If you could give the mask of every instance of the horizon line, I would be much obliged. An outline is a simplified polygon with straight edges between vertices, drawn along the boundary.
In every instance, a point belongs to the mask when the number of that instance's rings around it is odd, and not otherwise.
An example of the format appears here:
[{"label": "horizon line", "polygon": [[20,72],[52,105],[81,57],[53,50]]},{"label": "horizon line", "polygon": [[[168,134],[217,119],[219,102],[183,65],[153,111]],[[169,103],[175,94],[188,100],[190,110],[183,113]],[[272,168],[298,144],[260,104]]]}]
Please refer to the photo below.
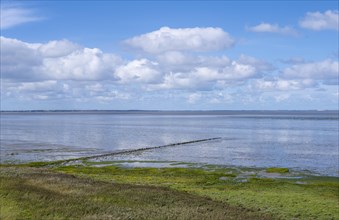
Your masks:
[{"label": "horizon line", "polygon": [[252,111],[250,112],[270,111],[274,112],[275,111],[314,111],[318,112],[331,111],[339,111],[339,109],[320,109],[322,110],[316,109],[274,109],[276,110],[268,109],[237,109],[233,110],[229,109],[216,110],[218,109],[202,110],[191,110],[187,109],[179,110],[170,110],[148,109],[97,109],[70,109],[66,110],[62,109],[53,109],[49,110],[39,109],[29,109],[25,110],[0,110],[0,112],[91,112],[95,111],[100,112],[100,111],[105,112],[110,112],[108,111],[115,112],[222,112],[222,111],[226,112],[247,111],[247,112]]}]

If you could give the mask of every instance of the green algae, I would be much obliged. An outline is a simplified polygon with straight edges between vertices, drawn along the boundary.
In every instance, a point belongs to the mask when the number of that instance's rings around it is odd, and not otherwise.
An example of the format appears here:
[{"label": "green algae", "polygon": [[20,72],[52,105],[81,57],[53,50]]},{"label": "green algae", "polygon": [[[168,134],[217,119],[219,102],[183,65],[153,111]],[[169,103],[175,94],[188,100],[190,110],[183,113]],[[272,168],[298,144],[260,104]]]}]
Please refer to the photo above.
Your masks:
[{"label": "green algae", "polygon": [[[339,219],[338,207],[339,193],[339,177],[325,177],[306,174],[294,178],[293,173],[284,171],[285,168],[280,169],[274,168],[274,172],[281,173],[286,177],[284,179],[263,177],[259,175],[262,171],[269,173],[268,170],[230,167],[230,168],[212,165],[208,166],[204,165],[199,166],[195,165],[188,168],[177,167],[161,168],[128,168],[120,166],[122,160],[116,163],[100,161],[96,162],[89,162],[84,160],[77,164],[64,166],[69,162],[40,162],[14,166],[21,169],[28,167],[36,169],[46,169],[50,172],[61,173],[90,181],[96,181],[113,184],[128,184],[134,186],[143,186],[162,187],[179,192],[183,192],[198,196],[206,197],[218,202],[234,207],[242,207],[252,211],[256,216],[283,219]],[[106,164],[102,167],[98,167],[92,166],[99,163]],[[6,208],[6,213],[10,213],[10,209]],[[5,168],[12,168],[8,164]],[[8,203],[14,203],[10,199]]]},{"label": "green algae", "polygon": [[267,168],[266,171],[268,173],[279,173],[283,174],[285,173],[289,173],[289,169],[287,168],[273,167],[271,168]]},{"label": "green algae", "polygon": [[101,167],[102,168],[79,166],[68,166],[66,167],[58,167],[56,170],[67,173],[104,181],[142,185],[165,186],[173,189],[211,198],[214,200],[229,204],[233,206],[239,206],[249,208],[263,214],[269,214],[284,219],[291,219],[295,218],[300,219],[339,219],[338,209],[339,189],[338,177],[326,177],[306,176],[296,179],[288,179],[260,178],[253,174],[244,177],[245,182],[238,182],[238,176],[242,175],[241,172],[235,173],[234,169],[222,168],[214,168],[210,170],[195,168],[123,168],[115,166]]},{"label": "green algae", "polygon": [[[54,171],[50,169],[27,167],[8,167],[1,167],[0,174],[1,180],[0,195],[1,207],[0,218],[5,220],[18,219],[198,219],[272,219],[271,216],[253,212],[253,210],[237,207],[230,206],[221,202],[214,201],[209,198],[191,194],[163,187],[113,183],[105,181],[99,181],[92,178],[79,177]],[[105,168],[100,173],[109,173],[120,169],[111,167],[110,169]],[[78,167],[72,167],[67,171],[75,171]],[[91,173],[93,168],[82,171]],[[65,170],[64,166],[61,170]]]}]

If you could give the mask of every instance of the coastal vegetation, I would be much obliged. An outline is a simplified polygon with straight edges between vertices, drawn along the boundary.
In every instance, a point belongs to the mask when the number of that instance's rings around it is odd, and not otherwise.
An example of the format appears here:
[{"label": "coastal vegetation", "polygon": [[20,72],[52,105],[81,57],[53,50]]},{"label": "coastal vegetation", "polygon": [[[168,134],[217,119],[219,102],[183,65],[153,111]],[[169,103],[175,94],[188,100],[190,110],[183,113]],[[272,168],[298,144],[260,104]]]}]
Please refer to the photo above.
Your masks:
[{"label": "coastal vegetation", "polygon": [[178,163],[173,165],[188,165],[184,167],[149,168],[133,168],[123,167],[117,162],[99,162],[84,160],[77,163],[53,162],[39,162],[17,165],[2,165],[0,170],[1,184],[0,192],[1,206],[0,219],[7,219],[339,219],[338,207],[339,191],[338,177],[323,177],[297,173],[284,169],[273,168],[264,170],[248,168],[233,167],[229,168],[210,165],[197,167],[193,164]]}]

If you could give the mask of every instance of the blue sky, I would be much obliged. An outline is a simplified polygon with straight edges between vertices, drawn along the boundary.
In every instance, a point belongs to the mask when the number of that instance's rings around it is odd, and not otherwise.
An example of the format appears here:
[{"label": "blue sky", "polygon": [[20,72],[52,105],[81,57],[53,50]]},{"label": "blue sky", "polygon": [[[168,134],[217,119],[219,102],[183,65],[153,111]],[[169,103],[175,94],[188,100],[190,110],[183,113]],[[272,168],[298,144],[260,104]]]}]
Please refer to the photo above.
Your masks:
[{"label": "blue sky", "polygon": [[151,1],[1,1],[1,110],[53,109],[158,109],[162,110],[259,109],[338,109],[338,1],[332,1]]}]

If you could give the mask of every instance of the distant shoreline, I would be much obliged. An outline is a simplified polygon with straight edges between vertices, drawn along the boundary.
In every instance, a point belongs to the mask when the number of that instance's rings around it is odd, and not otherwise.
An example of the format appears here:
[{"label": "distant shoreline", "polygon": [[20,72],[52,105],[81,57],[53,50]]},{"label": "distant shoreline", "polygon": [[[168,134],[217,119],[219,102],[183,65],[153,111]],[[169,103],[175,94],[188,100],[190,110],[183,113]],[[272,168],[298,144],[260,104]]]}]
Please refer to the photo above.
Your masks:
[{"label": "distant shoreline", "polygon": [[140,116],[155,116],[160,117],[164,116],[181,117],[196,117],[200,116],[205,117],[221,116],[228,117],[256,118],[263,118],[286,119],[296,119],[303,120],[307,119],[324,120],[339,120],[339,110],[326,110],[322,111],[314,110],[238,110],[208,110],[204,111],[200,110],[198,111],[194,110],[190,111],[186,110],[174,111],[150,110],[34,110],[30,111],[0,111],[0,115],[9,115],[18,115],[27,116],[34,115],[38,116],[51,115],[59,116],[66,115],[112,115],[131,116],[135,117]]},{"label": "distant shoreline", "polygon": [[89,114],[93,113],[108,114],[152,114],[187,115],[210,115],[208,114],[217,115],[249,115],[247,114],[256,115],[269,115],[267,114],[278,115],[286,114],[291,115],[291,114],[300,115],[308,115],[315,114],[319,115],[334,114],[339,114],[339,110],[1,110],[0,113],[80,113]]}]

